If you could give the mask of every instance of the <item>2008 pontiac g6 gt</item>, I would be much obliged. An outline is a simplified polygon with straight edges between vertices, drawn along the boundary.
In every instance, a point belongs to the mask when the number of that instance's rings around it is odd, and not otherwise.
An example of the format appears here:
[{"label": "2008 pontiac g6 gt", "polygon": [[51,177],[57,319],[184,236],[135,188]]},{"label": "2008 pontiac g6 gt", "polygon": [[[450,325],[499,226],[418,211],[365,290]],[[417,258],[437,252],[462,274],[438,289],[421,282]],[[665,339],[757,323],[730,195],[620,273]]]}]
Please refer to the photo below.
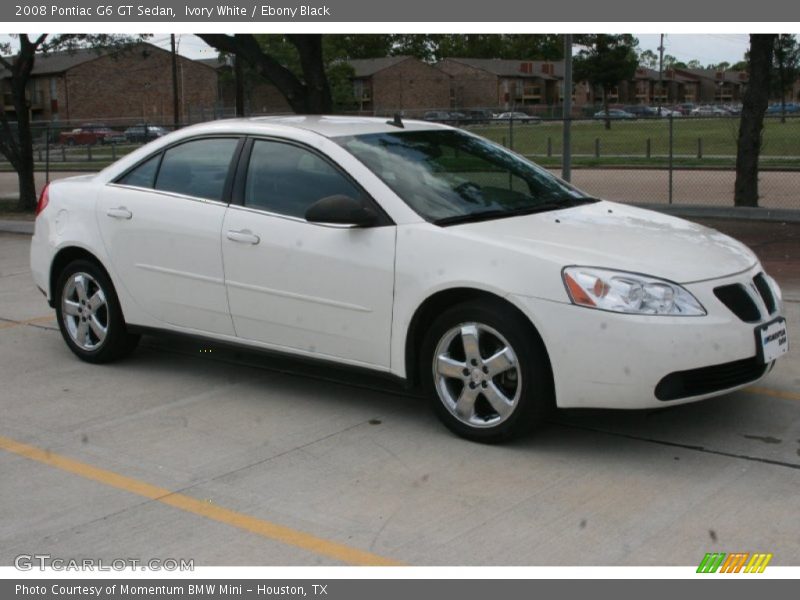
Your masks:
[{"label": "2008 pontiac g6 gt", "polygon": [[41,194],[31,251],[34,280],[54,307],[65,344],[82,360],[99,363],[121,358],[132,350],[143,332],[167,331],[382,371],[426,391],[439,418],[455,433],[474,440],[497,441],[517,435],[542,422],[551,407],[652,408],[695,401],[730,392],[764,377],[789,347],[780,289],[746,246],[713,230],[673,217],[591,197],[518,155],[471,133],[434,123],[366,118],[294,116],[213,122],[183,129],[145,145],[97,174],[56,181]]}]

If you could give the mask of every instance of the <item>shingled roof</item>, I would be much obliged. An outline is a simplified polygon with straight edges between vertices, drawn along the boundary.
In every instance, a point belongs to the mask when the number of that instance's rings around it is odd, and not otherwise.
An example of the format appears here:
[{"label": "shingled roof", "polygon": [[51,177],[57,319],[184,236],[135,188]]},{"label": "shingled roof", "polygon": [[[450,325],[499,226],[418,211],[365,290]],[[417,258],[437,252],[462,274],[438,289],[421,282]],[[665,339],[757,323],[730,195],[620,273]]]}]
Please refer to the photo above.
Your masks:
[{"label": "shingled roof", "polygon": [[[558,61],[495,59],[461,58],[447,58],[442,60],[446,60],[456,62],[500,76],[507,77],[526,77],[555,80],[563,78],[564,70],[564,61]],[[553,66],[553,74],[545,73],[541,67],[546,64]]]},{"label": "shingled roof", "polygon": [[371,76],[378,72],[412,58],[411,56],[403,55],[397,56],[363,59],[353,59],[346,62],[354,69],[354,77],[359,78]]}]

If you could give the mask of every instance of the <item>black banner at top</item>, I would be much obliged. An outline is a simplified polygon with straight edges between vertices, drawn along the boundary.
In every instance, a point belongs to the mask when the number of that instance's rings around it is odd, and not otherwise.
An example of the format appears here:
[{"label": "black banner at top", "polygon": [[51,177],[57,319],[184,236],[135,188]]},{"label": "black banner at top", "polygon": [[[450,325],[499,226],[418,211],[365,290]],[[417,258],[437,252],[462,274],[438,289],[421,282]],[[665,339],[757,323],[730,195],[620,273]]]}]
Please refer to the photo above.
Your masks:
[{"label": "black banner at top", "polygon": [[800,21],[800,3],[781,0],[761,0],[757,3],[733,0],[721,4],[718,0],[672,0],[668,3],[643,2],[639,0],[572,0],[568,2],[504,0],[467,0],[431,2],[427,0],[404,0],[400,2],[384,2],[373,0],[323,0],[307,2],[292,0],[147,0],[142,3],[135,0],[13,0],[0,4],[0,21],[7,23],[80,22],[134,22],[147,23],[192,22],[215,24],[223,23],[316,22],[586,22],[622,23],[658,21],[677,22],[786,22]]}]

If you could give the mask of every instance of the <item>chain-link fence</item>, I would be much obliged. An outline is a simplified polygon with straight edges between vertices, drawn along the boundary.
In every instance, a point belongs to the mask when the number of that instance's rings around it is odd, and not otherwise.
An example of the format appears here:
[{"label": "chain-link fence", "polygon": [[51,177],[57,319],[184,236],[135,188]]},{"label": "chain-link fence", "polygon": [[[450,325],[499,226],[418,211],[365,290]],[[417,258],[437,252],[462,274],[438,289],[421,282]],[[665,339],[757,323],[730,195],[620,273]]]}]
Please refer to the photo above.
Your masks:
[{"label": "chain-link fence", "polygon": [[[626,202],[733,206],[739,115],[714,117],[697,117],[691,116],[638,119],[622,118],[612,119],[608,128],[603,118],[571,119],[571,150],[572,182],[588,193],[611,200]],[[775,117],[769,116],[765,120],[760,158],[759,205],[768,208],[800,209],[800,116]],[[560,119],[524,120],[507,119],[486,124],[455,123],[460,126],[493,140],[560,174],[562,166],[562,146],[564,121]]]},{"label": "chain-link fence", "polygon": [[[628,117],[612,119],[608,128],[603,117],[571,119],[571,182],[592,195],[620,202],[732,206],[739,116],[700,117],[687,116],[632,119]],[[34,153],[38,171],[96,171],[151,140],[166,134],[174,128],[172,123],[132,119],[57,123],[39,122],[33,123]],[[564,120],[517,113],[496,114],[487,110],[470,113],[455,113],[444,111],[424,111],[420,116],[464,128],[501,144],[561,175]],[[800,115],[787,115],[785,119],[771,115],[765,119],[760,162],[759,205],[767,208],[800,209]]]}]

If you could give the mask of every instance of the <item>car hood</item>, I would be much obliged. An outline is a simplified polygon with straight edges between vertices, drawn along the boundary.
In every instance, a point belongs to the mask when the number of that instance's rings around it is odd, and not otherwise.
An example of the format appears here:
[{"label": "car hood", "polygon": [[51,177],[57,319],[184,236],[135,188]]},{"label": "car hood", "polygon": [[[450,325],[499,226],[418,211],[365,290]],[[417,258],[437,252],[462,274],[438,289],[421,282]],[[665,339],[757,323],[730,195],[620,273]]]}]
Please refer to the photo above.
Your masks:
[{"label": "car hood", "polygon": [[656,212],[605,201],[592,204],[524,216],[451,226],[458,234],[477,238],[486,243],[500,245],[557,263],[561,266],[580,265],[610,268],[646,274],[682,283],[718,278],[747,270],[759,261],[749,248],[732,238],[707,227]]}]

